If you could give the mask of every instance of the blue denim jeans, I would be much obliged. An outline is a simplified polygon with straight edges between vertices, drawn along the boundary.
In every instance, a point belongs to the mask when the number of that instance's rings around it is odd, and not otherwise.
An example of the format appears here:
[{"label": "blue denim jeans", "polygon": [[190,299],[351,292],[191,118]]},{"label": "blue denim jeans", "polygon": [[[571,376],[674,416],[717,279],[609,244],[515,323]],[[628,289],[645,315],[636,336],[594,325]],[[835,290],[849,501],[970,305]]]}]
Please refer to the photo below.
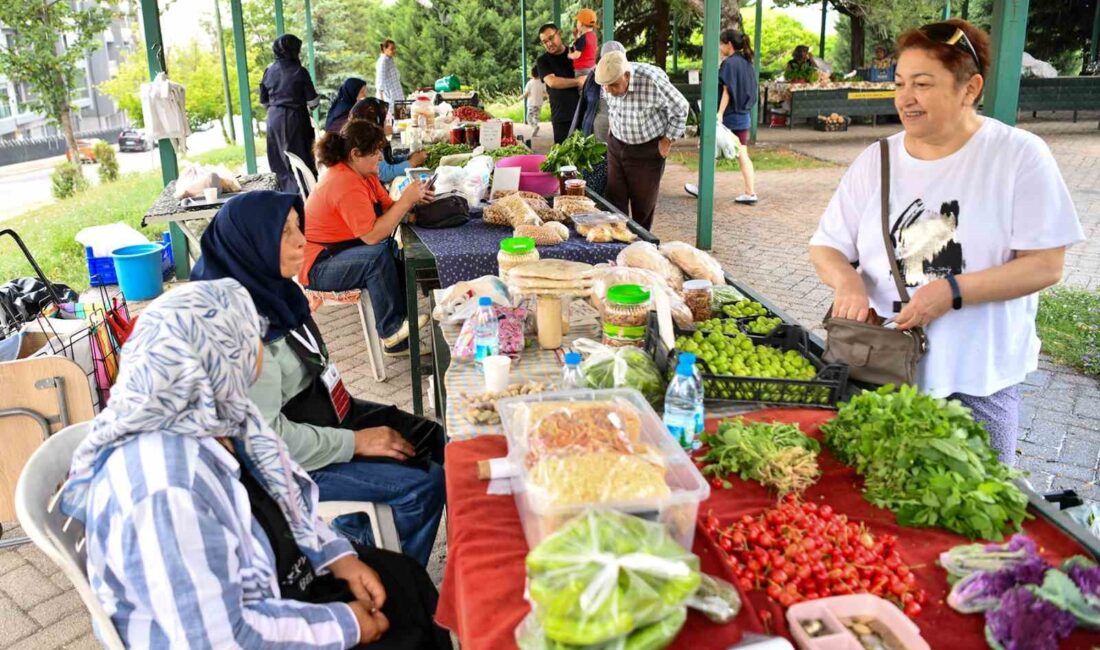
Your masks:
[{"label": "blue denim jeans", "polygon": [[391,238],[378,244],[370,245],[365,244],[346,249],[332,256],[323,251],[309,271],[309,288],[318,291],[346,291],[360,289],[368,291],[372,304],[379,336],[385,338],[396,334],[407,317],[406,302],[397,268],[398,249],[395,241]]},{"label": "blue denim jeans", "polygon": [[[387,504],[392,508],[403,553],[426,567],[436,537],[445,501],[445,481],[442,467],[433,462],[428,472],[396,464],[353,461],[330,465],[310,473],[319,488],[321,501],[347,500],[352,501],[369,501]],[[333,528],[353,541],[365,546],[375,546],[369,519],[364,513],[338,517],[333,523]]]}]

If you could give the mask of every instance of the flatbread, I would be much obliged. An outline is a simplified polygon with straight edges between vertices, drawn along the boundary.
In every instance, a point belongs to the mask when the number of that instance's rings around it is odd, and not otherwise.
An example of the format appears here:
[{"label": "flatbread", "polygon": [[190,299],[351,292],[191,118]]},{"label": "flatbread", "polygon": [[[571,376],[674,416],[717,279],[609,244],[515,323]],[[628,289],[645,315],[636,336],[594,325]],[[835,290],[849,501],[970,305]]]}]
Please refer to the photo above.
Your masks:
[{"label": "flatbread", "polygon": [[511,278],[536,278],[571,282],[575,284],[578,280],[591,278],[594,273],[594,267],[590,264],[565,260],[553,259],[543,259],[537,261],[525,263],[512,268],[509,273]]}]

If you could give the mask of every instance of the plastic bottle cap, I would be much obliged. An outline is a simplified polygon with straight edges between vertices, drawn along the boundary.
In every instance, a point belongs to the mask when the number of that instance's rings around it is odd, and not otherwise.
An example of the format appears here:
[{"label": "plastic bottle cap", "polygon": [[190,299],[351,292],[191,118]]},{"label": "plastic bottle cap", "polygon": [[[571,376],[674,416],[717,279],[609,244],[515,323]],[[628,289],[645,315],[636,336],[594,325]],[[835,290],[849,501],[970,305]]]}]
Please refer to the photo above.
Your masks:
[{"label": "plastic bottle cap", "polygon": [[522,255],[530,252],[534,250],[536,246],[535,239],[528,237],[511,237],[501,240],[500,245],[500,249],[506,253],[516,255]]},{"label": "plastic bottle cap", "polygon": [[564,360],[566,365],[578,365],[581,361],[581,356],[579,352],[569,352],[565,354]]},{"label": "plastic bottle cap", "polygon": [[572,165],[564,165],[559,168],[559,173],[566,172],[577,172],[577,167]]},{"label": "plastic bottle cap", "polygon": [[637,305],[647,303],[650,299],[650,292],[639,285],[635,284],[620,284],[609,287],[607,291],[607,301],[622,305]]},{"label": "plastic bottle cap", "polygon": [[686,363],[680,362],[677,367],[676,372],[677,375],[690,377],[693,376],[693,364]]},{"label": "plastic bottle cap", "polygon": [[712,289],[713,285],[711,281],[703,279],[697,279],[693,280],[690,280],[683,283],[683,291],[700,291]]},{"label": "plastic bottle cap", "polygon": [[492,298],[487,296],[483,296],[478,298],[478,306],[492,306]]}]

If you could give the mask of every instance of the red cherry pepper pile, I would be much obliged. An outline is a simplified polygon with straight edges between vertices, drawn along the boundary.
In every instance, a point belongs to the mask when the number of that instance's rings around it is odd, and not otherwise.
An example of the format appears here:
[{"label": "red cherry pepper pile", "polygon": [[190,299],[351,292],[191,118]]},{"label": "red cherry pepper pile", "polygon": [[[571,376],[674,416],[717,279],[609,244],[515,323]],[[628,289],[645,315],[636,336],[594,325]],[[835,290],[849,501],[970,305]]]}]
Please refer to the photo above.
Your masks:
[{"label": "red cherry pepper pile", "polygon": [[456,119],[463,122],[478,122],[487,121],[493,119],[490,114],[482,110],[472,106],[462,106],[454,109],[453,113]]},{"label": "red cherry pepper pile", "polygon": [[917,587],[915,575],[902,561],[896,547],[897,537],[886,534],[875,537],[861,524],[849,521],[846,515],[834,513],[830,506],[801,501],[793,493],[757,517],[745,515],[724,529],[714,515],[708,515],[704,527],[727,555],[727,563],[742,591],[764,590],[771,599],[786,607],[799,602],[837,595],[868,593],[893,601],[911,618],[919,615],[928,595]]}]

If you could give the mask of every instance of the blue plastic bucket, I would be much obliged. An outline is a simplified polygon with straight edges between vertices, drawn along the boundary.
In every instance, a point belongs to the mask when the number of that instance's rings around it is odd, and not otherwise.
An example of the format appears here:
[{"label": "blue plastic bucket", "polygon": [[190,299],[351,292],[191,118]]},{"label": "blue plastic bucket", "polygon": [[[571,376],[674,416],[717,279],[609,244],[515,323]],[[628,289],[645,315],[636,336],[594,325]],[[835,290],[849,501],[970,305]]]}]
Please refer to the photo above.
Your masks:
[{"label": "blue plastic bucket", "polygon": [[126,299],[132,301],[150,300],[160,295],[164,289],[161,271],[161,261],[164,244],[149,243],[128,246],[111,251],[119,285]]}]

